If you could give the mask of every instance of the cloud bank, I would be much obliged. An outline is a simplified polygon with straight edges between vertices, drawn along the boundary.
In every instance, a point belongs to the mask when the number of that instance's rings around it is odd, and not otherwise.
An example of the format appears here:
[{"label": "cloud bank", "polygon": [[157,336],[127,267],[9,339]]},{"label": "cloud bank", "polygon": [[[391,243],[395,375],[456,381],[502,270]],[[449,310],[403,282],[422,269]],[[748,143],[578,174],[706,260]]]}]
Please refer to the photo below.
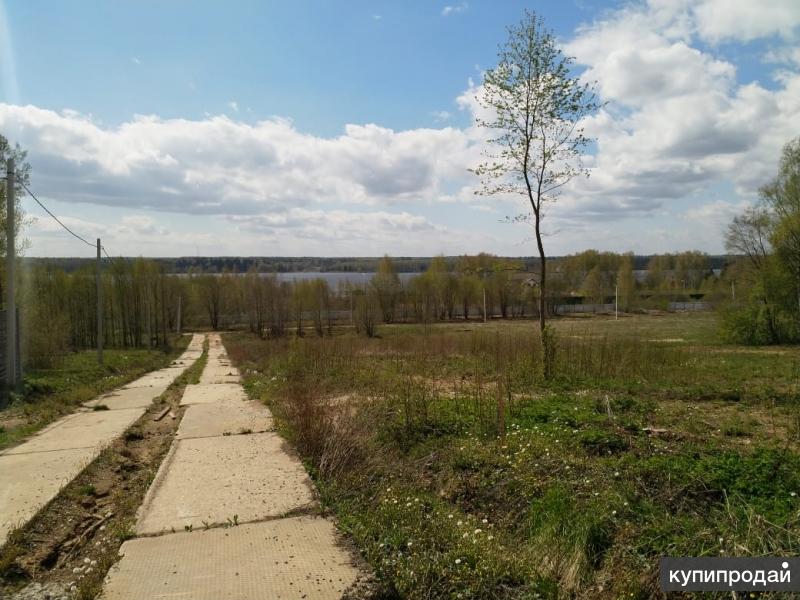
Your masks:
[{"label": "cloud bank", "polygon": [[[477,181],[467,170],[479,162],[486,134],[472,126],[394,130],[375,124],[349,124],[338,137],[320,137],[300,132],[290,119],[278,118],[248,123],[220,115],[201,120],[163,119],[154,115],[139,116],[111,128],[71,110],[52,110],[29,105],[0,104],[0,132],[29,150],[34,169],[33,185],[40,195],[69,203],[92,204],[127,211],[128,217],[116,224],[118,235],[159,235],[158,213],[223,217],[228,226],[253,240],[317,240],[328,253],[425,253],[434,247],[452,253],[474,248],[507,253],[511,246],[483,229],[488,219],[524,210],[523,202],[474,198]],[[732,3],[724,0],[652,0],[625,6],[579,28],[563,45],[589,80],[595,81],[605,107],[583,125],[598,140],[587,160],[592,177],[574,181],[548,213],[551,230],[560,232],[555,248],[560,252],[627,242],[643,252],[662,249],[645,245],[656,238],[665,246],[690,244],[694,231],[704,238],[694,246],[721,250],[721,229],[734,208],[740,208],[774,172],[782,144],[800,133],[800,54],[797,46],[800,6],[795,0]],[[746,82],[720,47],[763,39],[770,43],[762,65],[769,76]],[[454,104],[474,117],[479,86],[471,83]],[[453,226],[447,214],[457,210],[473,215]],[[514,247],[528,236],[524,231],[509,228]]]}]

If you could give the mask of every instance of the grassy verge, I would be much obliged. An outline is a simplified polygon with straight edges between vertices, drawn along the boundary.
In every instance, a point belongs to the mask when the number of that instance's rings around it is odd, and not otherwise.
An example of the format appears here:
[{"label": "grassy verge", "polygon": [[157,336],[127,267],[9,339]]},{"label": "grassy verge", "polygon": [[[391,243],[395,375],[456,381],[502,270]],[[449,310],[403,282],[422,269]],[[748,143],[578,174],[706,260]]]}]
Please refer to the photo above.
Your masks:
[{"label": "grassy verge", "polygon": [[174,337],[169,350],[105,350],[104,355],[104,366],[98,366],[95,351],[81,351],[66,356],[58,369],[33,370],[25,374],[23,395],[14,399],[9,407],[0,411],[0,449],[10,447],[64,415],[72,412],[80,404],[129,382],[148,372],[166,366],[184,351],[191,336]]},{"label": "grassy verge", "polygon": [[[0,597],[14,598],[16,593],[34,582],[49,590],[53,597],[68,597],[78,600],[89,600],[97,597],[107,572],[118,559],[120,546],[133,536],[136,513],[171,443],[184,411],[179,405],[185,386],[198,382],[207,358],[207,343],[202,356],[178,378],[169,387],[125,433],[94,460],[27,524],[11,533],[6,544],[0,550]],[[155,420],[169,406],[171,413]],[[20,597],[30,597],[23,590]]]},{"label": "grassy verge", "polygon": [[532,597],[647,598],[657,594],[657,560],[663,555],[796,555],[800,550],[800,425],[796,385],[800,354],[795,348],[753,349],[724,345],[714,338],[708,317],[677,315],[651,318],[560,320],[555,378],[544,382],[538,372],[538,343],[529,324],[382,327],[382,340],[350,336],[263,341],[243,334],[225,336],[226,349],[244,374],[247,391],[270,405],[281,429],[304,456],[325,501],[375,570],[387,594],[411,598],[527,598]]}]

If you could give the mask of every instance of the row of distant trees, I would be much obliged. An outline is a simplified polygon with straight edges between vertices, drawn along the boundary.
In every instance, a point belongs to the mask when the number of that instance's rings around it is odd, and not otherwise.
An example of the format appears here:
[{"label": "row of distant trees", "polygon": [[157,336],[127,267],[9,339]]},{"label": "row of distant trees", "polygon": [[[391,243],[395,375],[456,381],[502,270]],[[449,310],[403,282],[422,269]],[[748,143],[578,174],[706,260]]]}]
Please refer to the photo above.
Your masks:
[{"label": "row of distant trees", "polygon": [[[343,282],[334,287],[323,279],[283,280],[257,272],[210,274],[195,271],[181,275],[170,273],[164,263],[145,259],[105,259],[102,280],[105,347],[153,347],[166,344],[171,333],[177,330],[179,318],[184,328],[213,329],[244,327],[264,337],[332,333],[335,326],[350,326],[367,335],[374,335],[381,324],[404,322],[429,322],[470,319],[538,317],[540,292],[537,276],[518,261],[482,253],[452,262],[436,256],[423,273],[401,277],[395,262],[388,255],[380,261],[376,274],[366,283]],[[618,298],[620,311],[661,306],[669,299],[686,299],[693,293],[708,297],[727,289],[708,267],[708,257],[698,251],[652,257],[646,276],[635,277],[633,255],[590,250],[555,261],[545,305],[551,314],[563,303],[601,304]],[[95,268],[86,266],[69,273],[58,267],[39,264],[22,272],[20,285],[23,314],[23,338],[27,357],[35,364],[47,364],[72,349],[91,348],[97,344]]]}]

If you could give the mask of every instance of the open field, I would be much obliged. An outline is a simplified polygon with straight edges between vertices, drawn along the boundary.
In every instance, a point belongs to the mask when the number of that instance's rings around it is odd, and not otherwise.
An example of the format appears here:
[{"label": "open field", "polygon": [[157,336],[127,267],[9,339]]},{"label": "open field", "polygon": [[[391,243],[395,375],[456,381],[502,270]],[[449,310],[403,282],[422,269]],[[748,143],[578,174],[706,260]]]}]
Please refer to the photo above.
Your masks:
[{"label": "open field", "polygon": [[268,403],[282,428],[309,465],[325,502],[368,560],[388,596],[488,598],[573,597],[584,598],[649,597],[657,593],[657,559],[662,556],[797,555],[800,550],[800,414],[798,407],[799,349],[786,347],[755,348],[725,345],[716,336],[716,322],[711,314],[663,314],[619,318],[591,317],[554,320],[558,334],[555,375],[545,382],[539,373],[539,342],[532,322],[459,322],[426,326],[381,326],[377,340],[348,334],[263,341],[248,334],[228,334],[224,343],[243,374],[248,393]]},{"label": "open field", "polygon": [[165,366],[182,353],[191,336],[174,336],[169,351],[138,349],[107,349],[104,353],[104,366],[98,366],[96,353],[93,349],[66,354],[58,368],[32,370],[26,373],[23,394],[10,404],[8,408],[0,410],[0,450],[13,445],[61,417],[75,410],[78,405],[137,378],[145,373]]}]

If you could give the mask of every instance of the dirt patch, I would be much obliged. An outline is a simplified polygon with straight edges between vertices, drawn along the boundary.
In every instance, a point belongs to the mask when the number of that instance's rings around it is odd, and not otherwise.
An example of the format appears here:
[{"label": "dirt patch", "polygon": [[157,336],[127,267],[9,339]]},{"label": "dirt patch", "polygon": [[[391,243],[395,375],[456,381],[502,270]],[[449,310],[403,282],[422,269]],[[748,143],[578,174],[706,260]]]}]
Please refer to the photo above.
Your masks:
[{"label": "dirt patch", "polygon": [[[34,587],[50,590],[59,588],[77,598],[93,598],[99,590],[106,573],[117,559],[120,545],[133,535],[136,512],[158,467],[169,448],[183,412],[179,405],[184,386],[182,381],[171,387],[149,407],[146,413],[69,484],[26,526],[13,532],[0,552],[0,598],[27,598]],[[155,420],[168,406],[171,410],[159,420]]]}]

